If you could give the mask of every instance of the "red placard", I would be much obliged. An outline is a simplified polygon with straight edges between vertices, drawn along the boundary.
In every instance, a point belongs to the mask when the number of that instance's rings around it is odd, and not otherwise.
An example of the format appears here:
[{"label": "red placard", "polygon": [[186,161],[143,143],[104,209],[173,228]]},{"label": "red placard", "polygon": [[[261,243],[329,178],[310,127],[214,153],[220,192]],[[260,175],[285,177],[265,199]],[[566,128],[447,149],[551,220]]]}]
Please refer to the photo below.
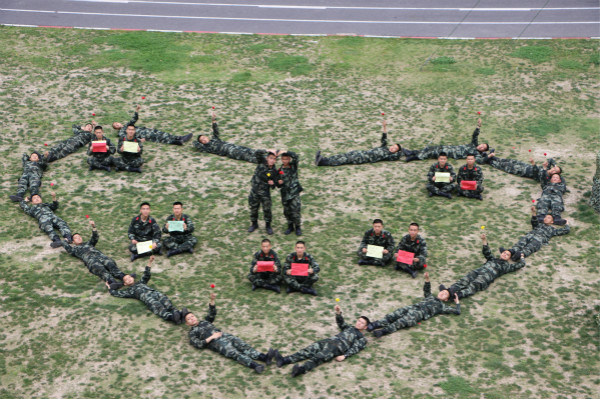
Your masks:
[{"label": "red placard", "polygon": [[410,265],[414,262],[413,261],[415,254],[411,252],[400,250],[399,250],[397,254],[397,256],[396,260],[401,263],[404,263]]},{"label": "red placard", "polygon": [[291,275],[296,276],[308,276],[308,272],[309,264],[305,263],[292,263],[291,266]]},{"label": "red placard", "polygon": [[95,141],[97,142],[92,142],[92,152],[101,153],[106,153],[107,151],[107,146],[106,141]]},{"label": "red placard", "polygon": [[257,272],[274,272],[274,261],[257,261]]},{"label": "red placard", "polygon": [[461,181],[460,189],[462,190],[476,190],[477,184],[477,182],[475,181],[464,181],[466,180]]}]

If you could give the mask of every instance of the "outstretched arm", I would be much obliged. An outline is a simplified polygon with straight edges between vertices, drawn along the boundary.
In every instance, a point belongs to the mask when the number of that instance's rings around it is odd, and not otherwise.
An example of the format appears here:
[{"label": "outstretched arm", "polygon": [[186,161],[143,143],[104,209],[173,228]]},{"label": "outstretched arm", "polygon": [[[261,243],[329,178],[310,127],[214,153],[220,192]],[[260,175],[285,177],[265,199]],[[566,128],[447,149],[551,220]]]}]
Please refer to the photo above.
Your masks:
[{"label": "outstretched arm", "polygon": [[489,262],[489,260],[493,260],[494,258],[488,245],[486,233],[482,233],[481,235],[482,245],[483,245],[482,250],[483,255]]},{"label": "outstretched arm", "polygon": [[216,293],[211,293],[210,296],[209,306],[209,310],[207,315],[205,318],[205,320],[211,323],[214,322],[215,318],[216,318],[217,312],[215,304]]},{"label": "outstretched arm", "polygon": [[479,118],[477,122],[477,125],[472,135],[472,139],[471,144],[475,147],[479,146],[478,145],[478,137],[480,133],[480,129],[481,125],[482,122],[480,118]]},{"label": "outstretched arm", "polygon": [[155,259],[155,255],[151,255],[148,261],[148,265],[146,266],[144,274],[141,280],[141,283],[146,284],[148,283],[151,277],[151,267]]},{"label": "outstretched arm", "polygon": [[382,125],[383,127],[383,131],[381,139],[381,145],[382,147],[386,147],[388,146],[387,133],[387,121],[385,120],[383,120]]},{"label": "outstretched arm", "polygon": [[336,315],[336,322],[340,330],[344,330],[350,327],[347,323],[346,324],[342,315],[340,306],[335,304],[334,308]]}]

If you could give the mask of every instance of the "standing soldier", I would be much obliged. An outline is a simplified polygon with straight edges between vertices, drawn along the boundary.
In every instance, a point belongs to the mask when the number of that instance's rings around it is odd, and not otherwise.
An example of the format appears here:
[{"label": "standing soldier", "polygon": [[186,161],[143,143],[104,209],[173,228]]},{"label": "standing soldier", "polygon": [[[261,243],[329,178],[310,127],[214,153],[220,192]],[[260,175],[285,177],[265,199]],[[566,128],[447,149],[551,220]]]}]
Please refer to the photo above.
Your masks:
[{"label": "standing soldier", "polygon": [[[457,177],[457,182],[458,188],[457,195],[481,200],[483,199],[481,194],[484,189],[482,185],[484,180],[482,168],[475,165],[475,155],[471,154],[467,155],[466,164],[459,168],[459,171]],[[476,181],[476,188],[473,190],[466,190],[461,188],[461,181]]]},{"label": "standing soldier", "polygon": [[[283,280],[281,270],[281,264],[276,252],[271,249],[271,241],[268,239],[263,239],[261,243],[261,250],[255,253],[252,261],[248,278],[252,284],[252,288],[253,292],[257,288],[262,288],[274,291],[280,294],[280,288],[279,286]],[[262,272],[258,270],[258,262],[273,262],[273,271],[264,271]]]},{"label": "standing soldier", "polygon": [[78,125],[72,124],[73,136],[56,144],[43,154],[44,156],[49,163],[65,157],[73,153],[90,142],[94,137],[92,130],[95,125],[93,120],[92,123],[88,123],[82,128]]},{"label": "standing soldier", "polygon": [[[122,157],[114,159],[117,171],[127,170],[126,171],[141,173],[142,172],[141,167],[143,164],[143,160],[141,156],[143,151],[143,147],[142,142],[135,137],[135,126],[131,124],[127,126],[126,136],[119,138],[118,147],[118,152]],[[132,142],[137,143],[137,152],[135,153],[124,151],[124,142]]]},{"label": "standing soldier", "polygon": [[127,125],[117,122],[113,122],[112,127],[118,131],[119,138],[122,138],[126,136],[126,127],[130,125],[134,125],[136,137],[142,141],[148,140],[148,141],[166,144],[182,145],[193,137],[191,133],[185,136],[175,136],[157,129],[153,129],[144,127],[135,127],[138,120],[138,112],[141,108],[138,104],[133,116]]},{"label": "standing soldier", "polygon": [[301,226],[301,203],[300,194],[303,190],[298,178],[298,157],[296,153],[289,151],[281,153],[282,166],[278,169],[278,184],[280,191],[284,213],[286,219],[288,224],[288,229],[284,232],[285,236],[295,231],[297,236],[302,235]]},{"label": "standing soldier", "polygon": [[[147,202],[143,202],[140,206],[140,214],[132,219],[128,231],[128,236],[131,241],[129,248],[131,255],[131,262],[138,258],[155,254],[161,254],[162,245],[160,241],[161,239],[161,231],[155,219],[150,216],[150,204]],[[151,250],[142,254],[138,254],[136,243],[143,242],[152,241]]]},{"label": "standing soldier", "polygon": [[599,151],[596,158],[596,171],[593,180],[591,195],[589,202],[589,205],[598,213],[600,213],[600,151]]},{"label": "standing soldier", "polygon": [[[181,311],[176,309],[168,297],[162,293],[152,288],[147,285],[151,277],[151,266],[154,260],[154,256],[151,256],[142,278],[139,282],[135,282],[135,274],[131,275],[125,275],[123,278],[123,283],[105,283],[111,295],[120,298],[135,298],[141,301],[156,315],[167,321],[171,321],[177,324],[183,323],[183,315],[188,313],[185,307]],[[123,285],[127,287],[126,289],[120,289]]]},{"label": "standing soldier", "polygon": [[369,323],[368,316],[360,316],[353,327],[345,323],[339,304],[335,305],[334,309],[336,314],[336,322],[341,332],[333,337],[318,341],[295,353],[285,357],[280,354],[278,350],[273,350],[278,367],[308,359],[303,365],[294,365],[291,375],[294,377],[306,373],[322,363],[330,361],[334,359],[340,362],[358,353],[366,347],[367,343],[364,333]]},{"label": "standing soldier", "polygon": [[190,342],[194,347],[200,349],[207,348],[224,356],[230,358],[247,367],[254,369],[257,374],[264,372],[265,366],[255,362],[256,360],[264,362],[268,365],[270,364],[273,354],[271,349],[267,355],[258,351],[241,339],[233,335],[222,332],[212,324],[214,321],[217,313],[215,303],[216,293],[211,293],[208,313],[204,320],[200,321],[190,312],[183,316],[187,326],[191,327],[189,334]]},{"label": "standing soldier", "polygon": [[116,280],[122,280],[125,275],[117,266],[114,260],[105,255],[100,251],[95,248],[99,237],[94,221],[90,220],[89,224],[93,228],[91,239],[87,242],[83,244],[82,236],[77,233],[73,234],[73,241],[72,246],[63,241],[62,244],[67,253],[82,260],[90,272],[100,278],[105,282],[112,283]]},{"label": "standing soldier", "polygon": [[267,234],[272,235],[273,231],[271,225],[272,218],[271,203],[271,196],[270,191],[276,187],[276,176],[278,176],[278,172],[275,166],[277,156],[275,151],[258,150],[256,153],[257,164],[258,163],[251,181],[251,191],[248,199],[250,210],[251,225],[248,229],[249,234],[258,228],[258,215],[259,209],[262,204]]},{"label": "standing soldier", "polygon": [[32,206],[28,206],[29,198],[26,198],[20,202],[20,206],[23,211],[30,216],[35,218],[38,220],[39,228],[47,234],[52,239],[51,248],[57,248],[62,245],[59,236],[54,230],[55,228],[60,230],[62,236],[70,243],[72,240],[71,230],[64,220],[56,216],[53,211],[57,210],[59,205],[55,192],[51,192],[53,201],[52,204],[42,203],[42,197],[38,194],[34,194],[31,198]]},{"label": "standing soldier", "polygon": [[428,271],[425,273],[424,295],[425,299],[415,304],[397,309],[393,312],[388,314],[383,318],[368,325],[367,329],[370,331],[376,330],[372,333],[376,338],[380,338],[381,336],[390,334],[400,329],[408,328],[417,325],[418,322],[428,319],[439,314],[453,314],[460,315],[460,305],[458,296],[454,296],[456,307],[449,306],[445,304],[450,298],[448,290],[442,290],[435,298],[431,293],[431,285]]},{"label": "standing soldier", "polygon": [[89,145],[87,153],[89,156],[87,161],[90,166],[89,168],[90,170],[97,169],[102,169],[111,172],[111,166],[114,165],[114,160],[111,155],[115,153],[116,149],[109,139],[104,136],[102,126],[97,126],[94,128],[95,140],[94,141],[106,141],[106,152],[93,152],[93,141]]},{"label": "standing soldier", "polygon": [[[445,152],[441,152],[438,156],[438,162],[432,165],[428,173],[428,181],[427,188],[429,197],[436,195],[443,196],[449,199],[452,199],[451,193],[457,185],[455,184],[456,174],[452,166],[447,163],[448,156]],[[436,182],[436,173],[449,173],[450,177],[449,182]]]},{"label": "standing soldier", "polygon": [[211,138],[206,135],[199,135],[197,141],[192,145],[201,152],[205,152],[222,156],[228,157],[235,160],[241,160],[252,163],[257,163],[258,162],[256,155],[257,150],[234,144],[221,140],[218,126],[216,120],[216,115],[214,111],[212,114],[212,127],[213,133]]},{"label": "standing soldier", "polygon": [[[305,252],[306,246],[304,241],[297,241],[295,247],[295,251],[287,256],[284,266],[284,280],[287,285],[287,293],[295,292],[295,291],[313,295],[316,296],[318,295],[314,288],[311,286],[319,280],[318,273],[320,272],[320,268],[318,264],[311,255]],[[296,275],[292,275],[292,264],[308,264],[308,275],[304,276]]]},{"label": "standing soldier", "polygon": [[425,239],[419,235],[419,225],[413,222],[409,226],[409,234],[405,235],[399,243],[395,251],[396,253],[400,250],[413,253],[415,254],[411,265],[396,261],[396,270],[403,271],[409,274],[416,279],[418,270],[423,270],[426,266],[426,259],[428,255],[427,250],[427,245]]},{"label": "standing soldier", "polygon": [[21,202],[26,194],[27,190],[29,190],[31,195],[39,194],[39,188],[41,185],[41,179],[43,172],[47,167],[46,161],[42,159],[41,154],[37,152],[34,152],[30,155],[23,153],[22,159],[23,171],[22,175],[18,181],[18,186],[16,194],[9,197],[14,202]]},{"label": "standing soldier", "polygon": [[[192,220],[187,214],[183,214],[183,206],[181,202],[178,201],[173,203],[173,214],[167,217],[167,222],[163,228],[163,232],[170,235],[163,240],[165,248],[168,250],[167,257],[186,252],[193,253],[193,248],[197,243],[197,238],[192,235],[194,231],[194,225]],[[183,222],[183,231],[174,231],[169,229],[169,225],[171,221]]]},{"label": "standing soldier", "polygon": [[478,119],[476,127],[472,135],[472,139],[471,143],[463,145],[445,145],[429,146],[419,150],[412,150],[404,149],[403,151],[406,157],[406,163],[414,160],[435,159],[440,152],[445,152],[450,157],[454,159],[462,159],[466,158],[468,154],[476,154],[476,159],[477,163],[484,163],[489,147],[488,143],[483,143],[479,144],[478,139],[480,133],[481,119]]},{"label": "standing soldier", "polygon": [[369,150],[356,150],[345,153],[335,155],[328,157],[321,157],[321,151],[316,152],[315,166],[336,166],[348,164],[355,164],[374,163],[382,161],[396,161],[400,159],[402,154],[401,149],[401,145],[396,143],[388,147],[387,130],[387,123],[384,119],[383,123],[383,131],[380,146]]},{"label": "standing soldier", "polygon": [[[383,221],[380,219],[374,219],[372,228],[366,231],[361,242],[357,253],[359,257],[358,265],[366,265],[385,266],[391,260],[395,244],[392,236],[390,232],[386,230],[383,230]],[[383,256],[381,259],[367,256],[368,245],[373,245],[383,247]]]}]

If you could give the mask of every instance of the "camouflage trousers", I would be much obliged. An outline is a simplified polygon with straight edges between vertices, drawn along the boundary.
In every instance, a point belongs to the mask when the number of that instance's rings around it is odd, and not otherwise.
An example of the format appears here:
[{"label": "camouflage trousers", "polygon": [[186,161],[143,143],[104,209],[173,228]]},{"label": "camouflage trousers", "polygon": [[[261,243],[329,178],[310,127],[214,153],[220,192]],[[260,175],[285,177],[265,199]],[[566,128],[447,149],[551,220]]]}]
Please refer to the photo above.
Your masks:
[{"label": "camouflage trousers", "polygon": [[[147,141],[165,144],[174,144],[178,141],[178,137],[165,132],[161,131],[157,129],[153,129],[141,127],[136,128],[136,136]],[[124,137],[124,135],[120,137]]]},{"label": "camouflage trousers", "polygon": [[304,276],[294,276],[285,274],[283,278],[286,284],[291,288],[296,291],[301,291],[303,287],[310,288],[313,284],[317,282],[319,278],[315,273]]},{"label": "camouflage trousers", "polygon": [[425,266],[424,268],[425,263],[420,260],[416,263],[409,264],[398,262],[396,260],[396,266],[400,267],[401,269],[405,268],[410,270],[417,271],[424,270]]},{"label": "camouflage trousers", "polygon": [[465,197],[470,198],[477,198],[484,190],[483,186],[477,185],[477,186],[475,190],[461,190],[459,185],[457,185],[458,191],[459,194]]},{"label": "camouflage trousers", "polygon": [[171,236],[167,237],[163,239],[164,247],[168,250],[179,250],[183,252],[187,251],[193,248],[198,242],[197,238],[190,234],[185,234],[187,235]]},{"label": "camouflage trousers", "polygon": [[489,272],[482,272],[474,269],[451,286],[451,291],[457,293],[458,297],[461,298],[469,297],[477,292],[482,291],[488,288],[490,284],[494,281],[497,275]]},{"label": "camouflage trousers", "polygon": [[65,221],[55,215],[53,218],[47,219],[43,217],[39,222],[39,228],[43,231],[49,236],[52,241],[57,241],[61,239],[55,231],[55,228],[58,229],[63,237],[67,237],[72,235],[69,227]]},{"label": "camouflage trousers", "polygon": [[300,195],[286,201],[282,200],[284,215],[286,219],[288,224],[293,224],[297,227],[301,227],[301,202]]},{"label": "camouflage trousers", "polygon": [[125,275],[118,267],[114,261],[110,258],[106,256],[92,258],[87,265],[89,271],[100,278],[104,281],[113,280],[121,280]]},{"label": "camouflage trousers", "polygon": [[134,168],[139,168],[143,165],[144,161],[141,157],[138,158],[128,159],[121,157],[119,158],[113,158],[114,165],[116,166],[117,170],[121,170],[130,171]]},{"label": "camouflage trousers", "polygon": [[247,277],[254,286],[260,287],[264,287],[267,285],[279,285],[283,282],[283,278],[279,272],[261,272],[259,273],[250,273]]},{"label": "camouflage trousers", "polygon": [[144,296],[142,301],[148,308],[153,313],[158,316],[167,321],[173,321],[173,314],[176,309],[168,297],[158,291],[154,291]]},{"label": "camouflage trousers", "polygon": [[260,206],[262,205],[264,215],[264,219],[266,223],[271,223],[272,219],[271,198],[269,191],[263,193],[252,191],[251,192],[248,198],[250,210],[250,216],[252,223],[256,223],[258,220],[258,214]]},{"label": "camouflage trousers", "polygon": [[419,321],[423,320],[423,313],[409,305],[398,309],[388,314],[382,319],[375,322],[387,333],[391,333],[402,329],[411,327],[416,325]]},{"label": "camouflage trousers", "polygon": [[383,254],[383,257],[380,259],[366,256],[366,254],[361,251],[358,252],[360,260],[365,260],[369,262],[371,264],[377,266],[384,266],[388,264],[392,258],[393,254],[394,253],[390,252],[387,254]]},{"label": "camouflage trousers", "polygon": [[539,251],[544,244],[543,240],[532,231],[519,239],[519,241],[510,249],[519,251],[524,254],[525,258],[536,252]]},{"label": "camouflage trousers", "polygon": [[522,177],[533,178],[537,178],[538,169],[533,165],[519,161],[511,159],[502,159],[494,157],[489,159],[489,164],[493,167],[502,171]]},{"label": "camouflage trousers", "polygon": [[562,196],[555,195],[553,196],[543,196],[537,200],[536,207],[538,216],[544,216],[550,213],[555,219],[559,217],[564,210],[564,205],[563,201]]},{"label": "camouflage trousers", "polygon": [[259,359],[261,353],[241,339],[233,335],[224,332],[221,337],[215,340],[210,341],[207,346],[210,349],[247,367],[251,367],[253,361]]},{"label": "camouflage trousers", "polygon": [[[159,254],[162,248],[162,243],[159,241],[160,242],[156,243],[156,248],[152,249],[152,251],[149,251],[142,254],[138,254],[136,244],[130,244],[129,247],[129,251],[134,254],[142,257],[149,256],[153,254]],[[141,240],[136,240],[141,242],[146,241],[150,241],[150,239],[139,239]]]},{"label": "camouflage trousers", "polygon": [[95,157],[92,156],[87,158],[87,161],[89,165],[93,168],[99,169],[101,168],[114,166],[115,165],[115,161],[113,157],[112,156],[104,157],[105,158]]},{"label": "camouflage trousers", "polygon": [[48,162],[52,162],[63,158],[75,152],[80,148],[88,144],[91,140],[91,134],[79,133],[74,136],[60,142],[53,146],[48,152],[49,154],[47,160]]},{"label": "camouflage trousers", "polygon": [[589,199],[589,204],[596,212],[600,213],[600,178],[593,178],[593,183],[590,200]]},{"label": "camouflage trousers", "polygon": [[312,370],[312,369],[321,364],[332,360],[336,357],[344,354],[339,341],[334,338],[330,338],[318,341],[287,357],[293,363],[308,359],[303,365],[306,371]]},{"label": "camouflage trousers", "polygon": [[383,160],[382,156],[377,152],[370,150],[355,150],[345,153],[341,154],[333,155],[329,157],[323,157],[319,165],[322,166],[338,166],[348,164],[357,164],[374,163]]},{"label": "camouflage trousers", "polygon": [[428,146],[420,150],[416,150],[416,152],[413,156],[420,160],[429,159],[437,159],[440,152],[446,152],[449,158],[458,159],[464,159],[469,153],[474,151],[473,149],[462,146],[441,146]]},{"label": "camouflage trousers", "polygon": [[246,147],[234,145],[230,145],[223,149],[223,150],[219,155],[225,156],[232,159],[236,160],[240,160],[252,163],[257,163],[256,150]]},{"label": "camouflage trousers", "polygon": [[428,191],[436,195],[438,195],[441,193],[451,193],[456,187],[456,183],[452,182],[448,183],[441,183],[429,182],[426,187]]},{"label": "camouflage trousers", "polygon": [[25,193],[26,193],[28,189],[32,197],[34,195],[39,193],[39,188],[41,185],[41,179],[42,175],[37,173],[33,173],[31,174],[23,174],[18,181],[18,186],[17,190],[16,195],[20,197],[25,197]]}]

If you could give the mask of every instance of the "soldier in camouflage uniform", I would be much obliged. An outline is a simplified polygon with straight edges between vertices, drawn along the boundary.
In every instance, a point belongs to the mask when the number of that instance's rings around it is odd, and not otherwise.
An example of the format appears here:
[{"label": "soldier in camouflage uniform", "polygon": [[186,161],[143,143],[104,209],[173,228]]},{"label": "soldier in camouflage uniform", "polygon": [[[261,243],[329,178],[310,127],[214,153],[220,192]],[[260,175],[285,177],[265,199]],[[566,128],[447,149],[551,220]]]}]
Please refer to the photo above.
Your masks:
[{"label": "soldier in camouflage uniform", "polygon": [[[530,164],[512,159],[505,159],[497,158],[493,152],[487,156],[486,162],[490,164],[493,167],[502,171],[522,177],[531,178],[541,183],[543,189],[550,180],[552,175],[555,174],[561,175],[563,169],[557,165],[554,159],[550,158],[540,166],[536,165],[533,159],[530,159]],[[561,176],[561,180],[564,184],[565,182]]]},{"label": "soldier in camouflage uniform", "polygon": [[29,190],[31,195],[39,194],[39,188],[41,185],[41,180],[43,172],[47,167],[47,163],[38,152],[34,152],[30,155],[24,153],[22,157],[23,172],[18,181],[18,186],[16,194],[9,197],[14,202],[21,202],[26,194],[27,190]]},{"label": "soldier in camouflage uniform", "polygon": [[[276,252],[271,249],[271,241],[268,239],[263,239],[261,243],[261,250],[254,254],[250,269],[250,274],[247,276],[252,284],[252,288],[253,292],[257,288],[262,288],[274,291],[275,292],[280,293],[280,289],[279,285],[282,283],[283,279],[281,271],[282,269],[281,264]],[[269,261],[274,262],[274,271],[257,272],[257,263],[261,261]]]},{"label": "soldier in camouflage uniform", "polygon": [[61,246],[61,242],[59,236],[54,230],[55,228],[60,230],[62,236],[69,242],[71,242],[72,238],[71,230],[64,220],[56,216],[54,213],[58,208],[59,204],[56,198],[55,192],[51,193],[53,201],[52,204],[42,203],[42,197],[38,194],[34,194],[31,198],[32,206],[28,206],[29,198],[26,198],[20,202],[21,209],[28,215],[37,219],[38,220],[39,228],[47,234],[52,241],[51,245],[53,248],[57,248]]},{"label": "soldier in camouflage uniform", "polygon": [[368,317],[364,316],[360,316],[353,327],[349,325],[344,321],[339,304],[334,307],[336,315],[336,322],[341,332],[331,338],[320,340],[289,356],[282,356],[277,349],[274,352],[278,367],[308,359],[303,365],[294,365],[291,375],[295,377],[311,370],[321,364],[333,360],[340,362],[358,353],[366,347],[367,343],[364,333],[369,323]]},{"label": "soldier in camouflage uniform", "polygon": [[281,198],[285,217],[288,224],[288,229],[283,233],[287,235],[294,231],[298,237],[302,235],[301,226],[301,203],[300,194],[303,190],[298,178],[298,155],[290,151],[281,153],[282,166],[278,169],[278,177],[277,185],[280,189]]},{"label": "soldier in camouflage uniform", "polygon": [[[143,302],[154,314],[167,321],[171,321],[178,325],[183,322],[183,314],[188,314],[187,309],[183,308],[181,311],[176,309],[168,297],[162,293],[152,288],[147,285],[151,277],[151,266],[155,256],[151,256],[141,281],[135,282],[135,275],[125,275],[123,278],[123,283],[106,283],[110,294],[115,297],[122,298],[135,298]],[[123,285],[128,288],[120,289]]]},{"label": "soldier in camouflage uniform", "polygon": [[[431,166],[427,176],[428,178],[428,183],[426,187],[428,191],[429,196],[437,195],[447,197],[445,198],[452,199],[451,193],[456,186],[455,179],[456,181],[456,174],[452,166],[446,162],[448,158],[446,153],[442,152],[438,156],[438,162]],[[438,172],[445,173],[450,173],[450,182],[436,182],[436,178],[435,174]]]},{"label": "soldier in camouflage uniform", "polygon": [[63,240],[62,245],[67,253],[82,260],[90,272],[106,282],[112,283],[116,280],[122,280],[125,275],[117,266],[113,259],[110,258],[95,248],[99,237],[94,221],[89,222],[93,229],[91,238],[88,242],[84,243],[80,234],[76,233],[73,236],[73,242],[71,246]]},{"label": "soldier in camouflage uniform", "polygon": [[[114,158],[114,161],[117,171],[127,171],[140,173],[142,172],[141,167],[143,164],[143,160],[141,156],[143,151],[143,143],[135,137],[135,127],[132,125],[128,125],[127,129],[127,133],[125,137],[120,137],[117,148],[118,153],[121,154],[121,158]],[[124,152],[124,142],[136,142],[138,145],[138,152],[136,153]]]},{"label": "soldier in camouflage uniform", "polygon": [[252,163],[261,163],[257,159],[256,154],[257,150],[234,144],[221,140],[216,118],[216,115],[213,111],[212,118],[212,127],[213,133],[211,138],[206,135],[199,135],[197,141],[192,145],[201,152],[205,152],[227,157],[236,160],[241,160]]},{"label": "soldier in camouflage uniform", "polygon": [[245,366],[254,369],[256,373],[261,373],[266,369],[264,365],[256,363],[256,360],[265,362],[269,365],[272,359],[271,350],[269,350],[269,354],[261,353],[245,342],[241,339],[233,335],[222,332],[212,324],[214,321],[217,313],[215,303],[216,293],[211,293],[208,313],[204,320],[199,321],[193,313],[187,313],[184,317],[186,324],[191,327],[189,334],[190,342],[193,346],[199,349],[207,348],[228,358],[232,359]]},{"label": "soldier in camouflage uniform", "polygon": [[[131,262],[138,258],[155,254],[161,254],[162,245],[161,240],[161,231],[159,226],[154,218],[150,216],[150,203],[145,202],[140,205],[140,214],[132,219],[128,231],[128,237],[131,242],[129,249],[131,253]],[[138,255],[136,244],[139,242],[144,242],[146,241],[152,241],[152,250]]]},{"label": "soldier in camouflage uniform", "polygon": [[[287,293],[295,292],[296,291],[317,296],[317,293],[312,286],[319,280],[318,273],[320,272],[320,268],[318,264],[311,255],[305,252],[306,246],[304,241],[298,241],[295,246],[295,251],[287,256],[284,265],[283,273],[284,279],[287,285]],[[292,263],[304,263],[309,265],[308,270],[308,276],[297,276],[291,275],[291,267]]]},{"label": "soldier in camouflage uniform", "polygon": [[73,136],[56,144],[43,154],[47,162],[52,162],[65,157],[73,153],[90,142],[94,137],[92,130],[95,123],[88,123],[82,128],[78,125],[72,124]]},{"label": "soldier in camouflage uniform", "polygon": [[425,239],[419,235],[419,225],[413,222],[409,226],[409,234],[405,235],[399,243],[397,248],[395,249],[395,253],[401,250],[403,251],[410,252],[415,254],[411,265],[396,261],[396,270],[403,271],[409,274],[416,279],[418,270],[423,270],[426,266],[426,259],[428,255],[427,250],[427,244]]},{"label": "soldier in camouflage uniform", "polygon": [[95,139],[97,139],[93,141],[106,141],[106,152],[93,152],[92,147],[92,142],[90,142],[87,151],[88,157],[87,161],[90,166],[89,168],[90,170],[97,169],[101,169],[110,172],[111,168],[114,164],[114,160],[111,155],[115,153],[116,149],[109,139],[104,136],[102,126],[96,126],[94,129]]},{"label": "soldier in camouflage uniform", "polygon": [[[148,141],[166,144],[181,145],[190,140],[193,136],[191,133],[185,136],[175,136],[157,129],[153,129],[141,126],[143,127],[135,127],[135,135],[138,140],[143,141]],[[138,105],[131,120],[130,120],[128,124],[124,124],[117,122],[113,122],[112,127],[119,132],[118,133],[120,139],[126,137],[126,129],[128,125],[136,125],[139,116],[138,111],[142,108]]]},{"label": "soldier in camouflage uniform", "polygon": [[464,159],[469,154],[475,154],[477,163],[484,163],[489,147],[487,143],[478,144],[478,138],[480,133],[481,119],[478,119],[477,126],[472,135],[472,139],[471,143],[463,145],[446,145],[428,146],[420,150],[412,150],[404,149],[403,151],[406,157],[406,163],[414,160],[435,159],[439,153],[444,152],[451,158],[456,159]]},{"label": "soldier in camouflage uniform", "polygon": [[[395,243],[393,237],[389,231],[383,229],[383,222],[380,218],[373,220],[373,227],[366,231],[360,244],[357,253],[360,258],[358,262],[359,265],[366,265],[385,266],[391,260]],[[383,246],[383,257],[379,259],[367,256],[368,245]]]},{"label": "soldier in camouflage uniform", "polygon": [[[163,239],[163,242],[166,249],[168,250],[167,257],[186,252],[193,253],[193,248],[198,242],[197,238],[192,235],[194,231],[194,224],[189,215],[183,213],[183,206],[181,202],[178,201],[173,203],[173,214],[167,217],[167,221],[162,231],[170,236]],[[184,223],[183,232],[175,231],[169,232],[169,221],[183,221]]]},{"label": "soldier in camouflage uniform", "polygon": [[[475,165],[475,155],[470,153],[467,157],[467,163],[460,168],[457,177],[457,195],[482,200],[483,198],[481,194],[484,190],[483,186],[482,186],[484,178],[482,168]],[[476,190],[464,190],[460,188],[462,181],[477,181]]]},{"label": "soldier in camouflage uniform", "polygon": [[599,151],[596,158],[596,170],[595,174],[593,178],[593,182],[589,204],[596,212],[600,213],[600,151]]},{"label": "soldier in camouflage uniform", "polygon": [[[486,263],[482,266],[470,272],[447,289],[442,284],[440,287],[440,292],[447,292],[449,296],[456,294],[461,299],[472,295],[480,291],[487,289],[492,282],[497,278],[505,274],[517,271],[525,266],[525,262],[522,256],[517,253],[513,250],[508,250],[500,249],[501,253],[500,257],[494,258],[488,245],[486,235],[481,235],[483,245],[482,250],[483,254],[486,259]],[[510,258],[519,260],[515,263],[509,263]]]},{"label": "soldier in camouflage uniform", "polygon": [[345,153],[335,155],[328,157],[321,156],[321,150],[316,153],[315,166],[336,166],[348,164],[355,164],[374,163],[382,161],[397,161],[402,157],[401,145],[396,143],[388,147],[388,143],[386,125],[387,127],[386,121],[383,121],[383,131],[380,146],[369,150],[356,150]]},{"label": "soldier in camouflage uniform", "polygon": [[552,237],[556,236],[565,235],[571,231],[567,221],[564,222],[568,225],[562,228],[555,228],[551,226],[554,224],[554,218],[550,215],[546,215],[541,223],[539,220],[535,206],[531,206],[532,213],[531,222],[532,230],[524,236],[522,236],[519,240],[511,249],[514,257],[518,257],[522,253],[525,258],[540,250],[542,246],[547,244]]},{"label": "soldier in camouflage uniform", "polygon": [[425,299],[415,304],[397,309],[393,312],[388,314],[383,318],[374,322],[369,324],[367,328],[370,331],[376,330],[372,334],[377,338],[392,333],[400,329],[412,327],[422,320],[426,320],[438,314],[453,314],[460,315],[460,305],[458,296],[454,296],[456,307],[449,306],[444,303],[448,301],[449,297],[446,291],[440,292],[436,298],[431,293],[431,285],[428,271],[425,274],[424,295]]},{"label": "soldier in camouflage uniform", "polygon": [[564,209],[563,195],[566,190],[566,186],[562,181],[561,176],[557,174],[552,174],[550,181],[543,189],[541,197],[537,201],[536,206],[537,212],[542,218],[550,213],[553,217],[555,225],[562,220],[560,216]]},{"label": "soldier in camouflage uniform", "polygon": [[258,150],[256,153],[257,164],[258,163],[251,181],[251,191],[248,199],[250,210],[251,225],[248,229],[249,234],[258,228],[258,214],[260,206],[262,205],[267,234],[271,235],[273,232],[271,225],[272,218],[271,203],[271,196],[270,191],[276,187],[276,177],[279,175],[275,165],[277,155],[273,152],[268,152],[264,150]]}]

